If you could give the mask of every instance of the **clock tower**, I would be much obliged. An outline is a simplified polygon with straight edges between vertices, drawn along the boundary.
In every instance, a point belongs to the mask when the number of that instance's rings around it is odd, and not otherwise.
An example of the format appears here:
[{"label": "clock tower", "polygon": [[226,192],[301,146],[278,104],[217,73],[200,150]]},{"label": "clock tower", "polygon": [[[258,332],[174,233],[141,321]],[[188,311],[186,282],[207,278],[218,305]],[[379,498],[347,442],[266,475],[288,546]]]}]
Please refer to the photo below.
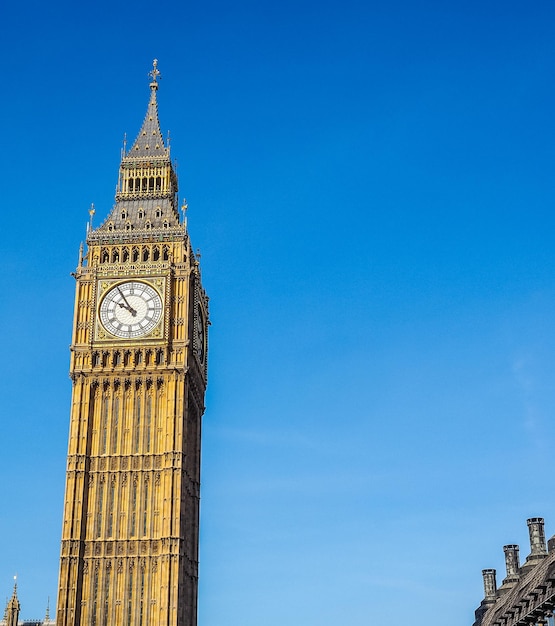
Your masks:
[{"label": "clock tower", "polygon": [[160,130],[157,100],[159,72],[154,60],[148,107],[144,121],[134,144],[122,153],[115,204],[107,219],[96,229],[89,223],[85,252],[82,248],[75,275],[76,287],[70,371],[73,383],[56,625],[64,626],[197,626],[200,451],[201,427],[207,376],[208,299],[202,286],[198,256],[193,253],[184,218],[179,220],[177,177]]}]

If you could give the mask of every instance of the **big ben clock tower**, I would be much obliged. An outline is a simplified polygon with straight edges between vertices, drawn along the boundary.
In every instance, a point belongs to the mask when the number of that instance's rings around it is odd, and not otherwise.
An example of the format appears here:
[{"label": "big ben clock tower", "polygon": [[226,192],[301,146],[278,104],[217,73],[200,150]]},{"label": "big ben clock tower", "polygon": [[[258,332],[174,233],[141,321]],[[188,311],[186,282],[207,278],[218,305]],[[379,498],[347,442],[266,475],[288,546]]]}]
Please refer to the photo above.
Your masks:
[{"label": "big ben clock tower", "polygon": [[180,220],[177,199],[177,177],[160,130],[157,101],[159,71],[154,60],[147,113],[134,145],[122,154],[115,205],[102,226],[88,229],[86,254],[82,251],[75,275],[76,289],[70,372],[73,385],[56,625],[66,626],[195,626],[197,622],[200,455],[201,419],[204,409],[207,367],[208,299],[202,287],[198,258],[193,251],[184,221]]}]

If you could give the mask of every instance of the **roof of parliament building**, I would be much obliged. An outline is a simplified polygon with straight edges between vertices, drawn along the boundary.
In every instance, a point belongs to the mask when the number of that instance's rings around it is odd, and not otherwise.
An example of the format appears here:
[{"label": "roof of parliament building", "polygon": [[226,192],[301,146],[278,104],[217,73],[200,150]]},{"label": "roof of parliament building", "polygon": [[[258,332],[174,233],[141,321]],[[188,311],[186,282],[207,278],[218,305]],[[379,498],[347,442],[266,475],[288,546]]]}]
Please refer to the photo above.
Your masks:
[{"label": "roof of parliament building", "polygon": [[519,560],[519,545],[504,545],[506,576],[497,588],[496,569],[486,569],[482,570],[484,585],[484,598],[475,613],[474,626],[527,626],[552,623],[553,613],[555,606],[555,535],[546,543],[543,518],[532,518],[527,520],[530,538],[530,553],[521,567]]}]

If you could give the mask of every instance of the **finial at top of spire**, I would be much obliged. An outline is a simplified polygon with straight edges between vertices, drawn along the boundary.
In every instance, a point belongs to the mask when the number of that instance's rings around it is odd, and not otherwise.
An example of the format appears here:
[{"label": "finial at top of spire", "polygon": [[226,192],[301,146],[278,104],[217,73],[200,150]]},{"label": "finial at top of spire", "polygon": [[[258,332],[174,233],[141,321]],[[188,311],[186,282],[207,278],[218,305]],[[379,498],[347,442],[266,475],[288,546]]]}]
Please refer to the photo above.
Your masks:
[{"label": "finial at top of spire", "polygon": [[149,73],[149,75],[152,79],[152,83],[151,81],[150,86],[153,90],[158,88],[158,79],[161,78],[161,74],[159,70],[158,69],[158,60],[154,58],[153,63],[153,68]]}]

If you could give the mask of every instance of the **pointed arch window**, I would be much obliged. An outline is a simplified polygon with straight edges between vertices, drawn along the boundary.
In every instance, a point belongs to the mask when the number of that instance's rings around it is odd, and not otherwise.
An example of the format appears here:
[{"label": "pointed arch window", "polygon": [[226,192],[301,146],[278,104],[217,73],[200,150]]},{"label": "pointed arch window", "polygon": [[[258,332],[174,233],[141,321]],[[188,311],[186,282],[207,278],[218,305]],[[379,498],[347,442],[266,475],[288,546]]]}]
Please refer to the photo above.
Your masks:
[{"label": "pointed arch window", "polygon": [[150,252],[148,248],[146,247],[144,248],[143,249],[142,258],[143,262],[147,262],[149,260],[150,256]]},{"label": "pointed arch window", "polygon": [[96,522],[96,536],[98,539],[101,535],[102,519],[103,506],[104,494],[104,489],[105,485],[103,481],[100,481],[98,487],[97,511]]},{"label": "pointed arch window", "polygon": [[124,247],[122,251],[122,261],[124,262],[128,262],[129,260],[129,248],[125,247]]},{"label": "pointed arch window", "polygon": [[132,258],[133,262],[137,262],[139,259],[139,251],[138,247],[133,247],[132,252]]},{"label": "pointed arch window", "polygon": [[168,261],[169,259],[169,247],[165,245],[163,248],[163,259],[164,261]]},{"label": "pointed arch window", "polygon": [[110,592],[112,571],[111,564],[107,562],[106,567],[106,574],[104,580],[104,614],[102,617],[102,622],[104,626],[108,623],[108,616],[109,606],[108,601]]},{"label": "pointed arch window", "polygon": [[111,586],[111,564],[107,563],[105,576],[104,587],[104,607],[103,611],[102,622],[103,626],[107,625],[108,621],[109,603],[108,603]]},{"label": "pointed arch window", "polygon": [[160,250],[158,246],[155,246],[153,249],[153,261],[158,261],[160,257]]},{"label": "pointed arch window", "polygon": [[145,452],[149,453],[151,445],[151,433],[152,411],[152,395],[148,394],[146,399],[145,414],[145,423],[144,427],[145,433]]},{"label": "pointed arch window", "polygon": [[143,626],[144,622],[143,620],[144,616],[144,608],[145,602],[144,598],[145,592],[145,571],[144,564],[141,564],[140,583],[140,605],[139,622],[139,626]]},{"label": "pointed arch window", "polygon": [[100,446],[100,454],[106,454],[106,450],[108,434],[108,424],[109,402],[109,398],[107,394],[105,394],[102,399],[101,416],[101,430],[100,437],[101,435]]},{"label": "pointed arch window", "polygon": [[131,536],[135,536],[136,532],[136,516],[137,510],[136,512],[137,506],[137,478],[134,478],[132,490],[132,498],[131,505],[132,509],[131,520],[131,525],[130,532]]},{"label": "pointed arch window", "polygon": [[113,536],[113,522],[114,512],[115,490],[115,479],[112,479],[110,483],[109,500],[108,508],[107,529],[107,534],[108,538]]},{"label": "pointed arch window", "polygon": [[138,218],[141,219],[143,219],[145,214],[144,209],[140,208],[139,209],[138,214]]},{"label": "pointed arch window", "polygon": [[135,421],[134,444],[134,452],[137,453],[139,452],[140,435],[141,425],[141,399],[139,395],[136,399],[135,408]]},{"label": "pointed arch window", "polygon": [[92,623],[94,624],[96,623],[97,613],[98,595],[98,591],[99,573],[97,568],[95,567],[92,586],[93,586],[92,595]]},{"label": "pointed arch window", "polygon": [[112,453],[116,453],[117,449],[119,429],[119,413],[120,401],[119,396],[115,396],[113,401],[112,434]]},{"label": "pointed arch window", "polygon": [[142,527],[143,525],[142,532],[143,536],[146,536],[147,532],[148,509],[149,493],[149,482],[148,477],[145,477],[144,485],[143,514],[143,522]]},{"label": "pointed arch window", "polygon": [[131,626],[132,611],[133,595],[133,589],[134,585],[133,580],[134,571],[133,564],[131,561],[130,565],[128,582],[127,599],[128,597],[127,606],[127,626]]}]

